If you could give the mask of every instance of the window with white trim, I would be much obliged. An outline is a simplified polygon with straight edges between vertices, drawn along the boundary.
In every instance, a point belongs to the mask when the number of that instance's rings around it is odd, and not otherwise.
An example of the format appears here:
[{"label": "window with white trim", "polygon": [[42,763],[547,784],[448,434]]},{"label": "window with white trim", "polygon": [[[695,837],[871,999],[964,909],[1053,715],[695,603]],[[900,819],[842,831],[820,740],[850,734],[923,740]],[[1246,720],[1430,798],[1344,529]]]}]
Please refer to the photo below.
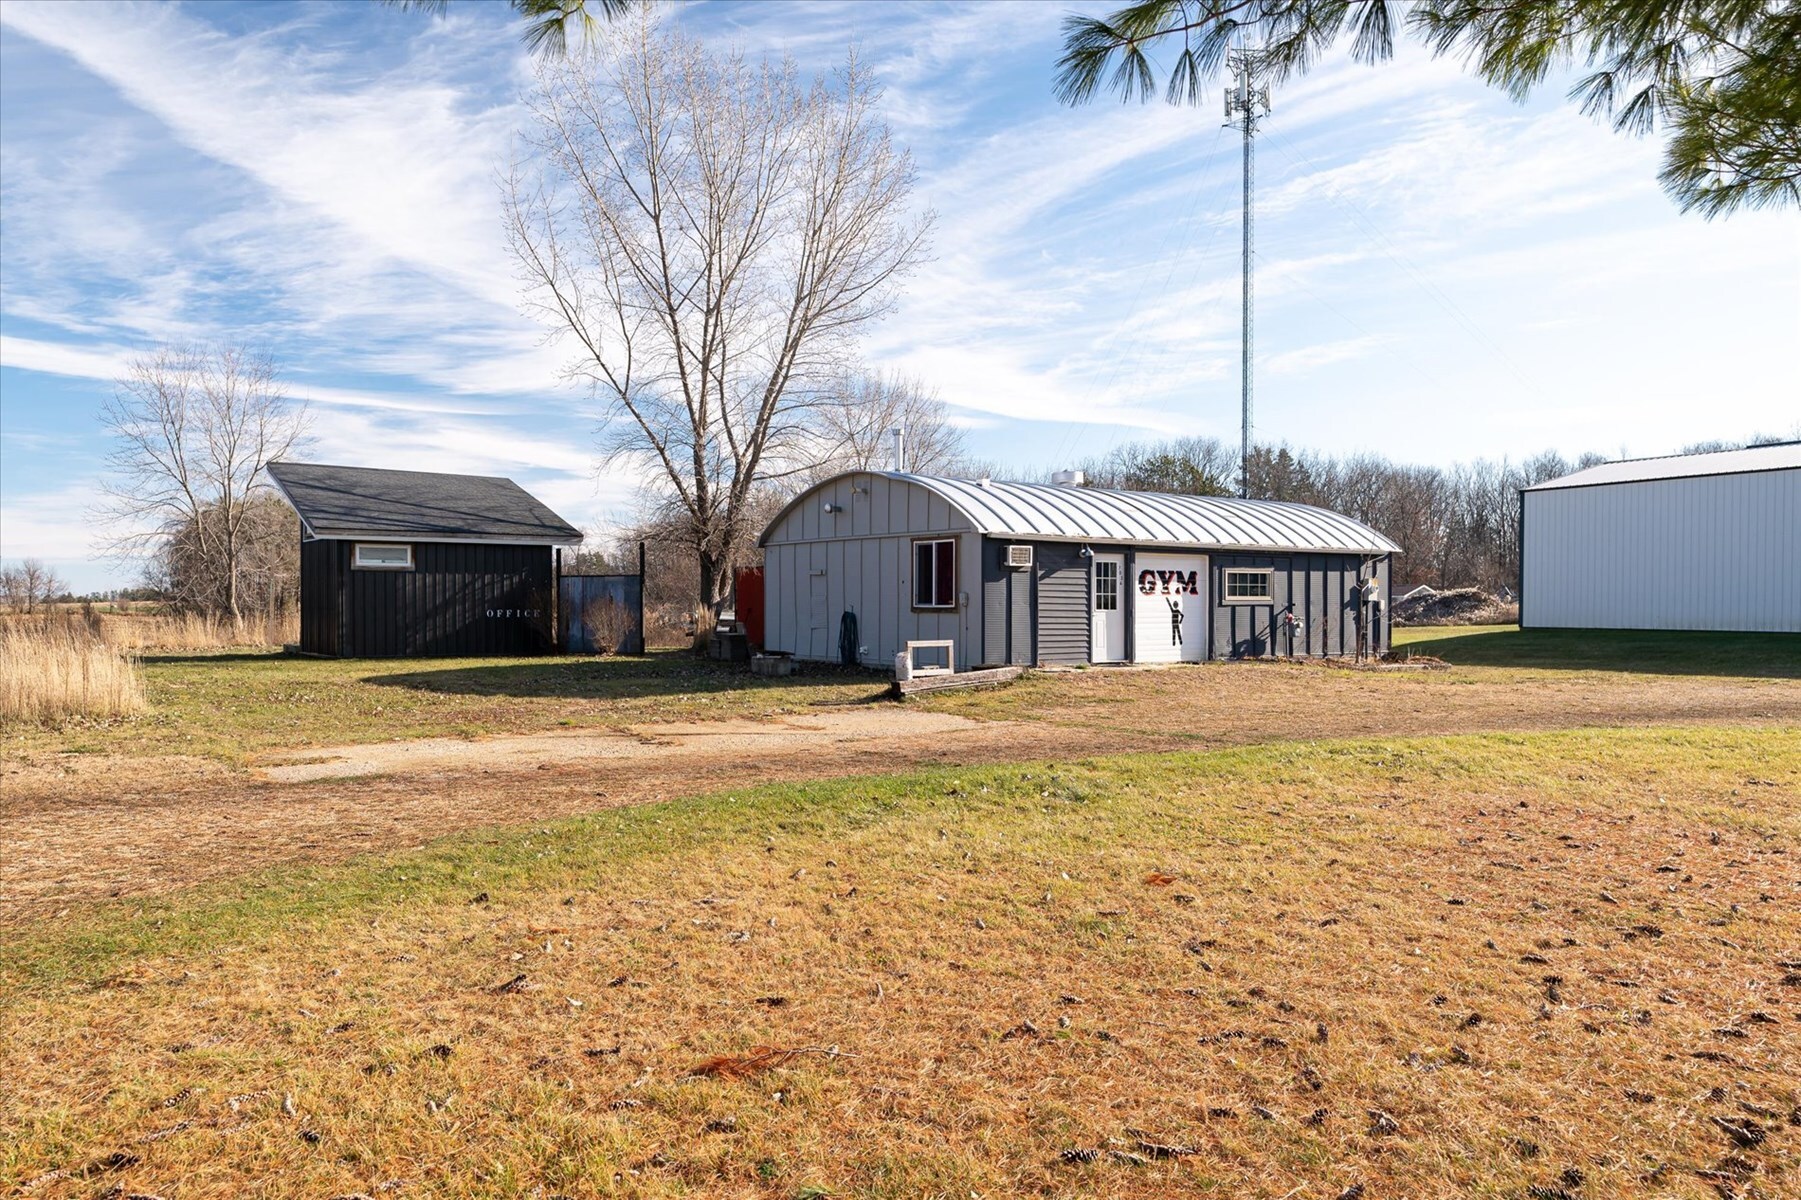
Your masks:
[{"label": "window with white trim", "polygon": [[352,566],[356,569],[393,570],[410,570],[414,569],[413,548],[410,544],[355,543]]},{"label": "window with white trim", "polygon": [[917,609],[954,609],[956,602],[956,539],[934,539],[914,541],[913,607]]},{"label": "window with white trim", "polygon": [[1269,603],[1273,601],[1273,571],[1269,569],[1225,569],[1223,584],[1224,599],[1226,603]]},{"label": "window with white trim", "polygon": [[1093,560],[1094,595],[1093,606],[1096,611],[1114,611],[1119,608],[1120,590],[1120,565],[1116,560]]}]

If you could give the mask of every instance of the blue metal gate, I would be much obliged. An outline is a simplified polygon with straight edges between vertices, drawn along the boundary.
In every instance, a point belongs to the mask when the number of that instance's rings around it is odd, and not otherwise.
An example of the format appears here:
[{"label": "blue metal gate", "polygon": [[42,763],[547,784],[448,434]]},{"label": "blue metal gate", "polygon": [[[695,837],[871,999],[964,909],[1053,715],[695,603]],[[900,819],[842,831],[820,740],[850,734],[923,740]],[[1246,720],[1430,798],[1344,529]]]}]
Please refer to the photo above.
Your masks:
[{"label": "blue metal gate", "polygon": [[581,654],[614,653],[639,654],[644,652],[642,581],[640,575],[563,575],[559,581],[559,610],[562,648],[565,652]]}]

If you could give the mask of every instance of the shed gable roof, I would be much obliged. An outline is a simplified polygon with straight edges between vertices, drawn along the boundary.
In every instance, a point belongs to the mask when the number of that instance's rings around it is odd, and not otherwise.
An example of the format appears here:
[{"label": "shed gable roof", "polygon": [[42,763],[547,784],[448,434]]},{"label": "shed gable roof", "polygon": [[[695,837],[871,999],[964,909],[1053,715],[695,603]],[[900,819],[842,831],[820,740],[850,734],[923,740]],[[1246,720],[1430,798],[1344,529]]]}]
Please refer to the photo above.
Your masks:
[{"label": "shed gable roof", "polygon": [[[1315,507],[1285,502],[1097,489],[1069,486],[976,481],[894,472],[856,472],[916,485],[943,497],[985,536],[1046,540],[1171,545],[1202,548],[1373,554],[1401,553],[1401,548],[1387,537],[1348,517]],[[824,483],[798,497],[770,525],[771,530],[815,491]]]},{"label": "shed gable roof", "polygon": [[1789,442],[1732,450],[1626,460],[1604,463],[1521,489],[1528,492],[1621,483],[1748,473],[1788,469],[1801,469],[1801,442]]},{"label": "shed gable roof", "polygon": [[286,462],[274,462],[265,468],[279,491],[296,510],[309,533],[316,538],[395,537],[558,544],[580,542],[582,533],[508,478]]}]

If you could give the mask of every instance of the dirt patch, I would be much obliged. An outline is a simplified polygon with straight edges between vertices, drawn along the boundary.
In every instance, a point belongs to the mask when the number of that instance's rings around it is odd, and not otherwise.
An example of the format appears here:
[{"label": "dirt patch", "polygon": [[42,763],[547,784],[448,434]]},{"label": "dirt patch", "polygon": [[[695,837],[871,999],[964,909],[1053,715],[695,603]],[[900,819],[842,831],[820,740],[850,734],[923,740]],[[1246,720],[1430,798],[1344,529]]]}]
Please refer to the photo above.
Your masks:
[{"label": "dirt patch", "polygon": [[633,727],[629,735],[576,733],[299,751],[263,769],[296,771],[288,783],[198,760],[43,754],[9,761],[0,813],[0,925],[35,919],[73,903],[159,894],[281,863],[334,862],[365,853],[413,847],[440,835],[775,782],[897,772],[924,765],[1002,763],[1133,751],[1219,747],[1269,741],[1642,725],[1801,725],[1801,680],[1705,676],[1654,677],[1604,672],[1524,673],[1468,666],[1429,672],[1349,671],[1286,663],[1242,663],[1149,670],[1096,670],[1040,675],[999,691],[946,695],[918,707],[825,710],[763,722],[728,721]]},{"label": "dirt patch", "polygon": [[976,728],[978,723],[966,717],[910,709],[880,708],[757,721],[737,720],[641,725],[622,730],[577,731],[468,740],[440,738],[309,751],[303,755],[274,756],[255,773],[280,783],[391,774],[415,776],[434,772],[480,770],[508,772],[526,769],[551,769],[594,760],[655,760],[664,771],[692,759],[787,750],[803,752],[823,744],[845,744],[875,739],[960,733]]}]

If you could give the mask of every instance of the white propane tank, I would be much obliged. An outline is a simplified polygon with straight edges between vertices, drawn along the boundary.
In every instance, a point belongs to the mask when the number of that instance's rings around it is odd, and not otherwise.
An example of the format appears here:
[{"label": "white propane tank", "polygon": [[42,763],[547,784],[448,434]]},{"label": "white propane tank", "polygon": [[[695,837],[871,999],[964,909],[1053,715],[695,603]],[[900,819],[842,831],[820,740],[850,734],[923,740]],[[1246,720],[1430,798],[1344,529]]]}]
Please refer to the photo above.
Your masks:
[{"label": "white propane tank", "polygon": [[911,656],[908,651],[904,650],[895,654],[895,677],[898,682],[908,682],[912,677],[912,669]]}]

